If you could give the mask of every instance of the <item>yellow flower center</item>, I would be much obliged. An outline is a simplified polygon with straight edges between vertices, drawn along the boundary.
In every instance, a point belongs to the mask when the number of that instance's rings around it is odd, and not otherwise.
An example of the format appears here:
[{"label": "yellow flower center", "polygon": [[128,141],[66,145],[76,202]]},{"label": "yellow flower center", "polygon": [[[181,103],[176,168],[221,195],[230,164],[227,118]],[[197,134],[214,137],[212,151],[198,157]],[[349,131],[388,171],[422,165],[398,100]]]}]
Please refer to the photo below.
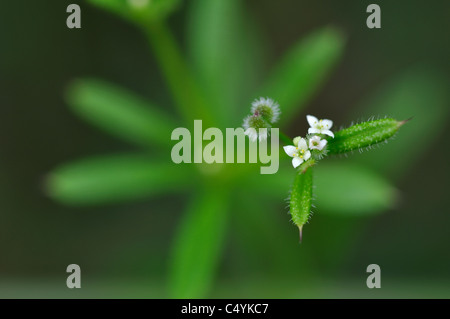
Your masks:
[{"label": "yellow flower center", "polygon": [[303,158],[303,156],[305,152],[305,151],[303,148],[302,150],[299,150],[298,154],[297,152],[297,156],[300,158]]}]

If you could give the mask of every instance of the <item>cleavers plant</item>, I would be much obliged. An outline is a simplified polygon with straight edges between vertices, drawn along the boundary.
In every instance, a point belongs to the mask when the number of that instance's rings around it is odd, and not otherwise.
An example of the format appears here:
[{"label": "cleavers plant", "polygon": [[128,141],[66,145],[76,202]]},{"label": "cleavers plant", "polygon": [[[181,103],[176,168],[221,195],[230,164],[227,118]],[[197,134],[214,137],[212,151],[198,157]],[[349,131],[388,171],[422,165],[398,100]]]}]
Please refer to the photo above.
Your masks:
[{"label": "cleavers plant", "polygon": [[[328,160],[314,167],[326,155],[347,153],[353,149],[363,149],[387,139],[386,131],[397,129],[401,122],[384,123],[376,135],[371,123],[332,133],[327,127],[327,122],[314,122],[306,137],[292,139],[283,134],[279,136],[291,152],[293,164],[298,165],[294,179],[292,167],[281,167],[277,174],[267,175],[256,174],[251,165],[178,165],[168,162],[165,156],[171,148],[170,133],[175,127],[188,125],[195,119],[203,119],[206,126],[239,126],[252,98],[262,95],[275,98],[284,113],[281,119],[278,112],[268,112],[267,108],[256,106],[264,121],[248,120],[243,123],[284,127],[300,113],[323,86],[344,53],[346,37],[338,28],[327,26],[303,36],[269,69],[263,63],[268,49],[250,15],[246,14],[241,0],[196,0],[189,3],[185,30],[187,39],[182,49],[167,22],[169,15],[184,1],[176,0],[87,0],[92,4],[131,22],[147,41],[167,86],[170,98],[157,104],[104,79],[81,78],[69,84],[66,96],[67,105],[83,120],[136,146],[137,151],[118,154],[103,154],[63,163],[51,171],[46,180],[46,192],[55,200],[66,205],[81,206],[112,204],[169,194],[185,208],[182,212],[166,211],[175,229],[173,242],[165,240],[157,245],[168,248],[143,252],[154,260],[167,260],[167,294],[172,298],[203,298],[212,292],[228,235],[237,243],[231,249],[242,249],[247,259],[236,258],[235,263],[248,262],[250,269],[263,272],[266,278],[284,275],[290,278],[314,279],[315,271],[309,261],[320,257],[327,266],[344,262],[343,250],[356,242],[356,218],[381,213],[393,207],[397,197],[397,190],[391,181],[403,177],[432,145],[430,141],[443,132],[448,106],[447,90],[439,74],[416,68],[386,83],[368,102],[360,104],[349,117],[354,118],[376,114],[390,114],[397,119],[414,115],[418,120],[412,125],[405,126],[395,143],[391,143],[379,151],[336,162]],[[322,240],[311,240],[300,250],[281,210],[280,203],[287,193],[287,185],[295,179],[291,197],[298,205],[290,205],[295,224],[304,224],[309,218],[312,186],[314,182],[315,203],[326,218],[322,222],[333,223],[333,229],[317,222],[317,234],[323,233]],[[253,130],[248,130],[249,137],[254,140],[258,137]],[[138,265],[147,274],[148,262]],[[355,221],[341,221],[342,217],[355,217]],[[150,98],[157,88],[148,87]],[[371,142],[366,136],[376,136]],[[424,105],[433,107],[432,113]],[[269,262],[261,262],[262,255]]]},{"label": "cleavers plant", "polygon": [[[331,131],[334,122],[328,119],[318,119],[314,116],[308,115],[307,120],[310,126],[306,139],[298,136],[293,139],[293,145],[284,145],[284,150],[292,159],[292,165],[297,171],[291,191],[289,200],[290,212],[293,222],[299,229],[300,243],[302,239],[302,228],[310,220],[313,197],[313,168],[320,160],[329,155],[347,154],[356,150],[361,152],[365,149],[369,149],[373,146],[383,142],[386,142],[396,134],[400,127],[409,120],[400,121],[390,118],[366,121],[341,130],[335,133]],[[276,114],[276,121],[280,114],[279,104],[268,98],[261,98],[252,103],[251,115],[244,119],[244,126],[246,134],[251,140],[255,141],[259,135],[259,140],[267,139],[268,130],[275,121],[267,119],[266,114]],[[285,142],[290,140],[285,135],[281,133]]]}]

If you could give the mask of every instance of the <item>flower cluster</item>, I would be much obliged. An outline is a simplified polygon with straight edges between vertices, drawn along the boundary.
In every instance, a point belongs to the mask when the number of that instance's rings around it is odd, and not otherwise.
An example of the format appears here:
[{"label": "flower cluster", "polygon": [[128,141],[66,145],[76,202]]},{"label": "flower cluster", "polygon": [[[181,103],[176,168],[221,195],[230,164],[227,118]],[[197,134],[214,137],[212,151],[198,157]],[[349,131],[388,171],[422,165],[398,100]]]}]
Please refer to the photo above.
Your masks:
[{"label": "flower cluster", "polygon": [[252,103],[251,114],[244,119],[243,126],[245,130],[245,134],[248,135],[251,141],[255,141],[259,138],[260,141],[266,139],[269,133],[269,129],[274,123],[278,121],[280,114],[279,105],[270,98],[264,98],[260,97],[262,98],[256,100]]},{"label": "flower cluster", "polygon": [[322,138],[324,134],[334,138],[334,134],[330,130],[333,124],[332,121],[327,119],[319,120],[315,116],[308,115],[307,120],[310,126],[307,133],[312,134],[305,138],[299,137],[294,138],[293,143],[295,145],[284,146],[285,153],[291,157],[293,157],[292,162],[293,167],[296,168],[304,162],[308,160],[312,157],[321,158],[326,152],[327,139]]}]

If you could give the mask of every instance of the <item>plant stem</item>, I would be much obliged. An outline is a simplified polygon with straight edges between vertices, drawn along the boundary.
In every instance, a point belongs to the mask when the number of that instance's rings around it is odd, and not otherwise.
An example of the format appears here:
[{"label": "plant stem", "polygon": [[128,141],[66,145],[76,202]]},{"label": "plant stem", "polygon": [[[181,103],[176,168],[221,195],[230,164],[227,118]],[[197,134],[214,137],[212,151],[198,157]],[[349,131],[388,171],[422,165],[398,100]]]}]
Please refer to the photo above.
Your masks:
[{"label": "plant stem", "polygon": [[213,119],[208,108],[208,106],[199,88],[196,84],[185,62],[173,35],[163,21],[154,21],[147,24],[144,29],[160,67],[175,101],[179,112],[186,121],[191,124],[194,119],[199,119],[203,120],[205,126],[211,126],[213,123]]}]

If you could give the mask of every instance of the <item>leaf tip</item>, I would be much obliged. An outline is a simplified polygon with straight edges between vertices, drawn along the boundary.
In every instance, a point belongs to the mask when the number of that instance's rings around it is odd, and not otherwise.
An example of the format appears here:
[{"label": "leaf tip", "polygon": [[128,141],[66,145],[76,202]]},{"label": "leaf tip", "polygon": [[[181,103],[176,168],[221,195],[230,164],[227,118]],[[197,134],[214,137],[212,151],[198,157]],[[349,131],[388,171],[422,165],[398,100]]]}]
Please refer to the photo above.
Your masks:
[{"label": "leaf tip", "polygon": [[405,120],[399,122],[398,127],[400,127],[407,123],[408,122],[414,119],[414,116],[411,117]]},{"label": "leaf tip", "polygon": [[302,231],[303,225],[299,226],[298,225],[299,231],[299,244],[303,243],[302,242]]}]

